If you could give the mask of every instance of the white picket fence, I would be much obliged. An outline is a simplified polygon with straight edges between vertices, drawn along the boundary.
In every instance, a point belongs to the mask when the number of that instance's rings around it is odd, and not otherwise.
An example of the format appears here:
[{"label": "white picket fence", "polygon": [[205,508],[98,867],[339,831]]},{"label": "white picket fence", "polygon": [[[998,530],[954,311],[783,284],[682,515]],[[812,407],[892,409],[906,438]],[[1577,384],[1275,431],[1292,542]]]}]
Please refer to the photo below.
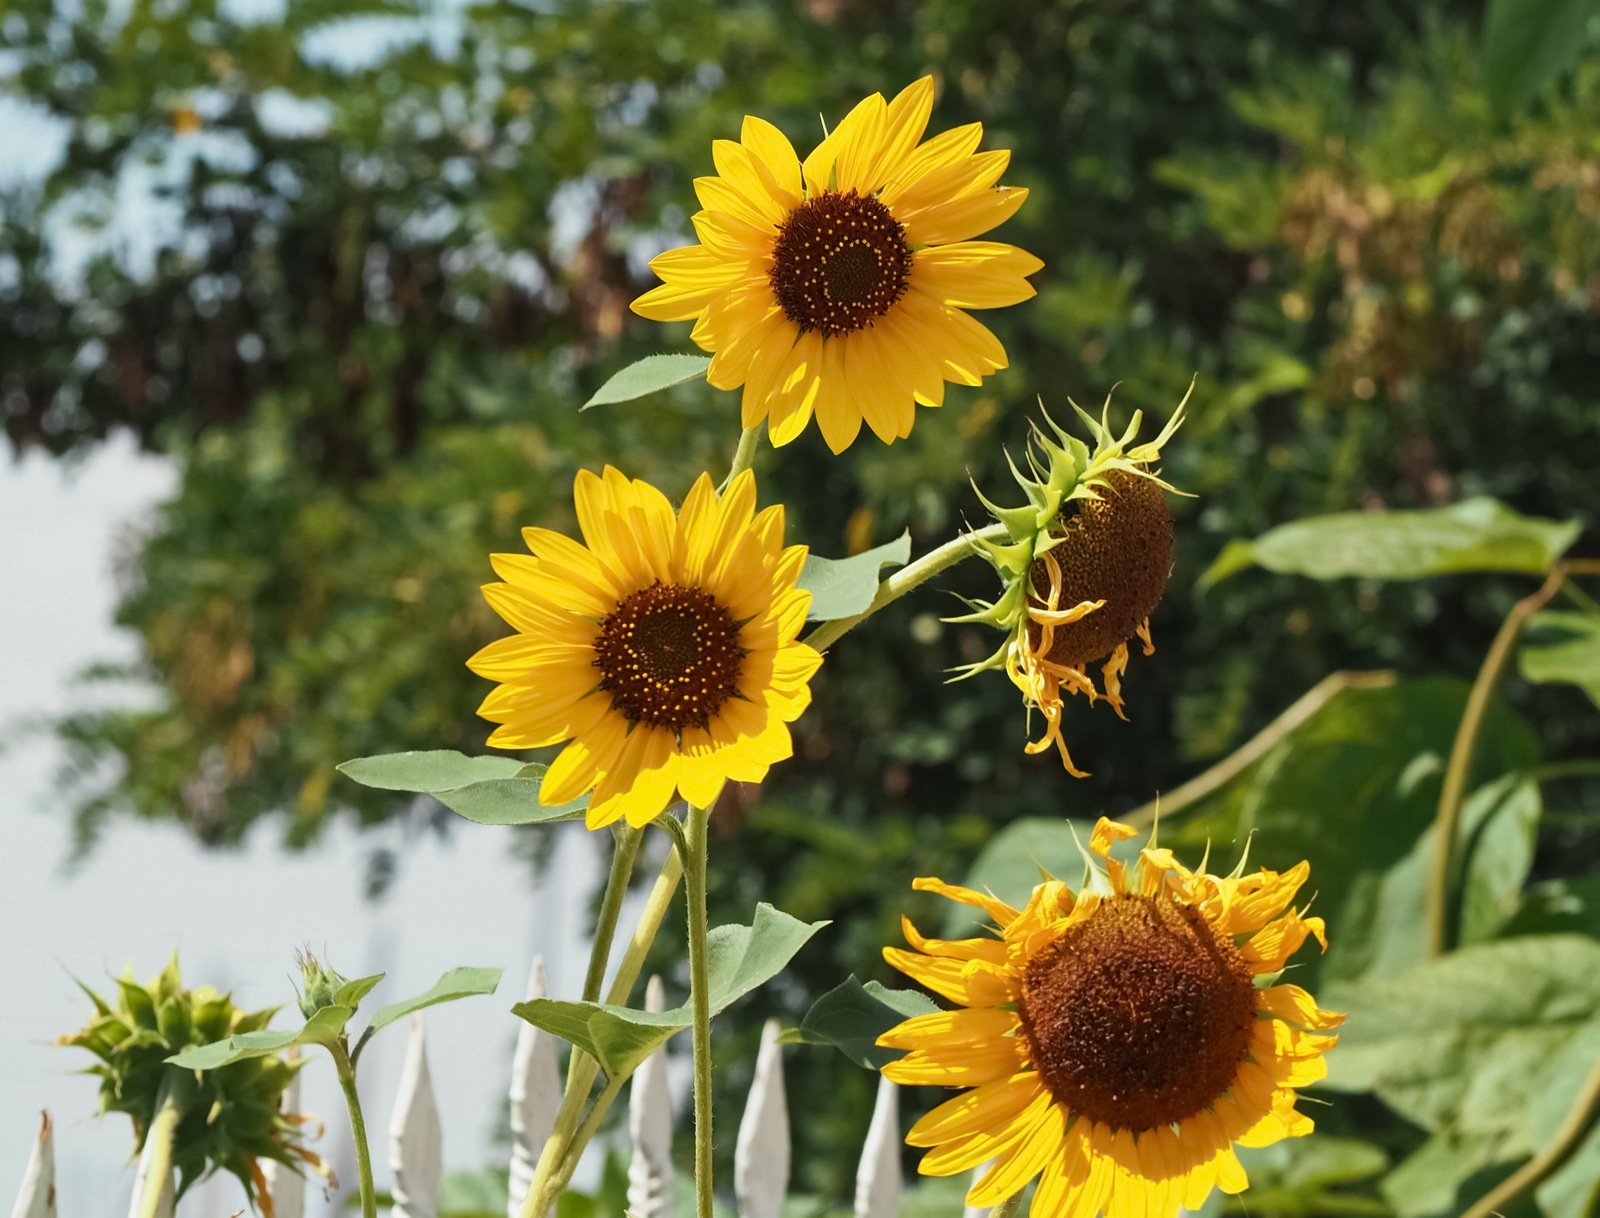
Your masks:
[{"label": "white picket fence", "polygon": [[[790,1167],[790,1138],[778,1024],[770,1020],[764,1029],[753,1080],[735,1143],[734,1191],[740,1218],[777,1218],[787,1192]],[[443,1171],[441,1124],[429,1071],[423,1022],[419,1016],[413,1022],[394,1111],[388,1124],[388,1160],[393,1174],[394,1218],[436,1218]],[[511,1134],[509,1218],[519,1217],[541,1148],[554,1123],[562,1094],[557,1041],[549,1034],[524,1023],[518,1035],[509,1090]],[[659,1051],[638,1070],[631,1081],[627,1127],[632,1149],[628,1191],[628,1207],[641,1218],[672,1218],[674,1191],[671,1149],[676,1110],[669,1092],[666,1055]],[[857,1218],[895,1218],[902,1191],[897,1086],[881,1079],[857,1174],[854,1207]],[[52,1123],[45,1115],[12,1218],[57,1218]],[[271,1162],[264,1165],[276,1218],[303,1218],[307,1180]],[[528,999],[547,995],[543,959],[535,959],[530,977]],[[145,1189],[154,1185],[140,1161],[131,1213],[136,1215]],[[651,1010],[663,1009],[660,979],[651,978],[645,1002]],[[172,1180],[165,1180],[161,1218],[173,1218]],[[988,1211],[968,1209],[964,1218],[977,1218]]]}]

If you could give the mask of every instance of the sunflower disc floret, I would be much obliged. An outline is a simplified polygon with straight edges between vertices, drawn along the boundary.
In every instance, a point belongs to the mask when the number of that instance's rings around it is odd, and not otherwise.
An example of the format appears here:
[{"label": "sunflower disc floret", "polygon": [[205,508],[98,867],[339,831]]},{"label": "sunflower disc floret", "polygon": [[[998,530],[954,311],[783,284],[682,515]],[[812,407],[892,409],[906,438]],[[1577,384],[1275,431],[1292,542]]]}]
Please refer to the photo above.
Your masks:
[{"label": "sunflower disc floret", "polygon": [[657,817],[678,796],[707,808],[728,780],[760,782],[771,765],[793,754],[789,727],[810,703],[809,681],[822,661],[818,651],[798,641],[812,597],[796,586],[808,549],[784,544],[784,510],[776,505],[757,513],[755,477],[745,470],[719,495],[703,474],[677,512],[659,490],[607,466],[602,475],[579,473],[573,492],[583,544],[546,529],[527,528],[522,535],[533,555],[494,554],[492,564],[503,581],[485,586],[485,597],[517,633],[487,645],[468,662],[474,672],[498,683],[478,712],[500,726],[488,737],[492,746],[520,750],[565,743],[541,781],[540,800],[553,807],[589,795],[587,823],[596,828],[621,818],[638,827]]},{"label": "sunflower disc floret", "polygon": [[840,453],[855,440],[864,422],[884,443],[910,435],[917,405],[942,406],[947,382],[975,386],[1008,363],[1000,341],[968,311],[1014,305],[1035,294],[1028,280],[1043,264],[1016,246],[975,239],[1016,213],[1028,191],[996,185],[1009,163],[1009,151],[979,151],[982,127],[974,123],[923,140],[933,105],[934,81],[923,77],[890,101],[876,93],[862,101],[802,161],[787,137],[765,119],[746,117],[738,141],[718,140],[712,145],[716,174],[694,182],[702,209],[691,218],[699,242],[655,257],[650,267],[664,282],[632,302],[635,313],[661,322],[694,320],[693,342],[714,354],[707,375],[713,387],[742,390],[742,420],[747,429],[767,420],[774,445],[788,444],[815,418],[829,448]]},{"label": "sunflower disc floret", "polygon": [[1326,947],[1324,922],[1292,906],[1310,867],[1217,876],[1188,870],[1168,851],[1147,846],[1131,866],[1111,858],[1112,845],[1135,834],[1128,827],[1102,818],[1092,834],[1084,883],[1075,891],[1058,879],[1041,883],[1021,910],[985,894],[925,877],[913,885],[985,911],[995,923],[995,936],[955,941],[929,940],[902,921],[911,950],[885,948],[887,962],[959,1007],[909,1019],[878,1038],[879,1045],[908,1052],[882,1069],[897,1084],[963,1087],[962,1094],[934,1108],[907,1133],[908,1144],[928,1149],[919,1170],[947,1177],[993,1162],[967,1194],[968,1206],[990,1207],[1039,1180],[1030,1211],[1037,1218],[1168,1218],[1180,1209],[1198,1210],[1214,1188],[1237,1194],[1248,1184],[1234,1147],[1258,1147],[1311,1132],[1313,1122],[1295,1108],[1300,1089],[1322,1078],[1342,1015],[1319,1008],[1308,992],[1292,984],[1265,985],[1310,936]]},{"label": "sunflower disc floret", "polygon": [[[1030,754],[1055,746],[1068,773],[1082,777],[1067,748],[1062,728],[1064,697],[1079,692],[1092,702],[1104,700],[1122,717],[1121,677],[1129,661],[1130,642],[1138,640],[1147,655],[1154,651],[1148,620],[1163,596],[1174,562],[1174,531],[1165,493],[1175,490],[1154,469],[1164,445],[1182,423],[1188,394],[1153,441],[1134,443],[1143,417],[1137,410],[1122,435],[1110,430],[1108,400],[1099,420],[1072,404],[1096,443],[1093,449],[1045,416],[1045,428],[1033,428],[1026,455],[1027,472],[1011,467],[1028,502],[1010,509],[979,496],[1005,529],[1005,539],[973,538],[1000,577],[1003,591],[994,602],[974,602],[973,611],[951,621],[984,623],[1004,631],[1007,640],[987,659],[960,670],[961,676],[1002,668],[1021,692],[1029,711],[1039,710],[1046,722],[1043,736],[1026,747]],[[1102,661],[1100,685],[1090,676],[1089,665]]]}]

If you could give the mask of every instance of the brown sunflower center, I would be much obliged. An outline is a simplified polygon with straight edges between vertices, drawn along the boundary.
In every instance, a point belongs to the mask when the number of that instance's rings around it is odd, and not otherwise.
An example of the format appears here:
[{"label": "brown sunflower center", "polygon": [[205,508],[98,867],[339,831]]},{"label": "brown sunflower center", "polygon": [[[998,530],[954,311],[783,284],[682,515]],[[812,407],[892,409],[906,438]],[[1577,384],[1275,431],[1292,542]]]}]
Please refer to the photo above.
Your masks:
[{"label": "brown sunflower center", "polygon": [[1071,1110],[1116,1129],[1143,1130],[1178,1122],[1199,1112],[1230,1087],[1248,1051],[1258,998],[1251,972],[1230,939],[1218,934],[1199,910],[1168,900],[1135,895],[1110,897],[1083,922],[1071,927],[1028,963],[1020,1015],[1033,1064],[1056,1100]]},{"label": "brown sunflower center", "polygon": [[801,204],[786,217],[774,247],[770,281],[775,297],[789,319],[805,331],[816,331],[829,338],[861,330],[889,311],[906,290],[912,260],[902,226],[878,198],[853,191],[824,193]]},{"label": "brown sunflower center", "polygon": [[[1109,486],[1100,488],[1101,500],[1071,500],[1059,523],[1064,539],[1049,552],[1061,571],[1061,587],[1056,608],[1066,609],[1087,600],[1105,600],[1105,604],[1079,621],[1054,629],[1048,660],[1065,667],[1080,668],[1107,655],[1132,636],[1160,602],[1174,565],[1174,525],[1163,489],[1149,478],[1115,469],[1106,476]],[[1043,603],[1050,591],[1050,574],[1044,558],[1037,560],[1031,573],[1037,603]],[[1037,649],[1041,628],[1029,624],[1030,644]]]},{"label": "brown sunflower center", "polygon": [[745,653],[739,642],[739,629],[728,610],[705,590],[658,582],[623,599],[601,623],[593,663],[602,672],[600,687],[610,694],[613,706],[632,723],[643,723],[676,731],[692,726],[703,728],[728,699],[735,696]]}]

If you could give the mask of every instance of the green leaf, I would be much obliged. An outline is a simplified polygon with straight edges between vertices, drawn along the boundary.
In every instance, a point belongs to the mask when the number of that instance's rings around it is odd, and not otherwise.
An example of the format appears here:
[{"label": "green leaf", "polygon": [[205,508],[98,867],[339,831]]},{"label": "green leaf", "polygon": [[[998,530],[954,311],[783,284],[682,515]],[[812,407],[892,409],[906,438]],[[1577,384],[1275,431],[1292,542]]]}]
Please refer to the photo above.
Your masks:
[{"label": "green leaf", "polygon": [[353,759],[336,766],[339,771],[361,785],[378,789],[435,794],[490,780],[514,777],[524,768],[523,763],[511,758],[491,755],[471,757],[453,750],[430,750],[405,752]]},{"label": "green leaf", "polygon": [[685,354],[656,354],[636,361],[610,377],[579,409],[584,412],[592,407],[628,401],[656,393],[671,387],[704,377],[711,361],[708,357]]},{"label": "green leaf", "polygon": [[361,1001],[386,975],[384,972],[345,982],[334,996],[334,1005],[348,1007],[353,1010],[358,1007]]},{"label": "green leaf", "polygon": [[828,621],[857,616],[868,609],[878,589],[881,569],[886,566],[903,566],[910,558],[910,532],[906,532],[896,539],[852,557],[837,560],[808,555],[798,582],[801,588],[811,592],[813,597],[808,616],[811,620]]},{"label": "green leaf", "polygon": [[1432,1135],[1382,1179],[1378,1190],[1399,1218],[1429,1218],[1462,1213],[1503,1171],[1493,1170],[1502,1157],[1498,1155],[1498,1136],[1447,1130]]},{"label": "green leaf", "polygon": [[1600,707],[1600,616],[1591,613],[1550,611],[1537,614],[1529,622],[1528,629],[1534,640],[1524,645],[1520,655],[1520,668],[1524,679],[1538,683],[1570,683],[1578,686]]},{"label": "green leaf", "polygon": [[[1064,819],[1039,817],[1017,819],[992,837],[977,856],[962,883],[975,890],[989,893],[1021,909],[1046,874],[1059,874],[1070,868],[1080,868],[1082,859],[1077,842],[1088,842],[1088,833],[1082,830],[1075,839],[1073,825]],[[954,938],[972,935],[989,922],[983,910],[952,903],[944,909],[943,935]]]},{"label": "green leaf", "polygon": [[900,1055],[898,1051],[878,1048],[875,1043],[880,1035],[909,1017],[938,1010],[936,1004],[918,991],[889,989],[874,980],[863,984],[853,975],[817,1000],[807,1012],[799,1026],[783,1033],[779,1043],[833,1046],[856,1064],[875,1070]]},{"label": "green leaf", "polygon": [[456,968],[448,971],[428,990],[420,995],[385,1006],[375,1013],[370,1024],[370,1031],[377,1031],[411,1014],[429,1007],[468,997],[494,993],[499,983],[502,970],[495,968]]},{"label": "green leaf", "polygon": [[1482,50],[1485,87],[1494,106],[1503,115],[1520,109],[1555,79],[1574,67],[1588,42],[1588,25],[1599,9],[1593,0],[1490,0],[1485,17]]},{"label": "green leaf", "polygon": [[331,1044],[335,1042],[354,1013],[353,1007],[329,1006],[321,1009],[299,1029],[288,1031],[256,1031],[236,1035],[203,1046],[191,1047],[165,1060],[169,1063],[186,1069],[205,1070],[215,1069],[233,1062],[275,1054],[292,1045]]},{"label": "green leaf", "polygon": [[1349,576],[1401,580],[1472,571],[1509,571],[1536,574],[1545,572],[1575,540],[1582,528],[1578,521],[1554,521],[1522,516],[1491,498],[1475,498],[1441,509],[1383,512],[1348,512],[1304,519],[1274,528],[1253,541],[1232,540],[1198,581],[1202,590],[1254,564],[1281,574],[1298,574],[1324,580]]},{"label": "green leaf", "polygon": [[1527,936],[1467,947],[1396,976],[1377,976],[1353,986],[1334,987],[1325,995],[1328,1005],[1351,1012],[1338,1050],[1330,1056],[1330,1088],[1373,1091],[1398,1113],[1429,1131],[1497,1137],[1501,1156],[1528,1154],[1538,1145],[1544,1118],[1535,1119],[1535,1109],[1567,1109],[1600,1049],[1600,943],[1579,935]]},{"label": "green leaf", "polygon": [[[540,999],[515,1005],[513,1012],[527,1021],[558,1036],[590,1054],[613,1080],[627,1077],[660,1046],[693,1021],[689,1004],[655,1014],[607,1004]],[[708,937],[709,997],[713,1015],[773,977],[826,922],[803,923],[764,903],[758,905],[751,926],[724,926],[713,929]]]},{"label": "green leaf", "polygon": [[521,766],[521,776],[480,782],[435,795],[445,806],[462,817],[480,824],[495,825],[517,825],[560,822],[584,818],[588,796],[560,805],[547,807],[539,802],[539,786],[545,766]]}]

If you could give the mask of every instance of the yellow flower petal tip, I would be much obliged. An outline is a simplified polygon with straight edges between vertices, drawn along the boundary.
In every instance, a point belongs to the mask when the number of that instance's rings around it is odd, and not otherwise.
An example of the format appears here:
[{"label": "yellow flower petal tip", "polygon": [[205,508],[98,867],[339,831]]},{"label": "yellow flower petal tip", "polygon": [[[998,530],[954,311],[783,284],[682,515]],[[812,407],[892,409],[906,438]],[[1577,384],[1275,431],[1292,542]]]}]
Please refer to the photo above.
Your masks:
[{"label": "yellow flower petal tip", "polygon": [[923,77],[888,102],[876,94],[861,102],[802,162],[787,137],[763,119],[746,117],[738,141],[717,140],[712,147],[716,174],[694,182],[702,210],[692,217],[699,244],[669,251],[650,263],[662,283],[633,301],[634,312],[656,321],[694,321],[693,340],[713,356],[707,379],[721,389],[742,389],[744,426],[766,420],[775,446],[791,443],[813,419],[833,452],[845,450],[866,427],[887,444],[910,435],[918,403],[941,404],[947,380],[973,386],[1008,363],[1002,344],[968,310],[1006,307],[1031,298],[1040,260],[1015,246],[975,239],[1013,215],[1028,192],[996,185],[1010,158],[1005,151],[978,152],[983,129],[976,123],[924,140],[934,93],[932,77]]},{"label": "yellow flower petal tip", "polygon": [[962,1088],[916,1123],[905,1140],[927,1151],[920,1172],[949,1176],[990,1164],[966,1196],[969,1207],[992,1207],[1036,1180],[1032,1218],[1168,1218],[1180,1208],[1199,1209],[1213,1189],[1236,1194],[1248,1184],[1234,1147],[1258,1147],[1311,1132],[1313,1122],[1295,1109],[1299,1089],[1322,1077],[1342,1014],[1321,1009],[1304,989],[1287,983],[1258,988],[1257,977],[1277,972],[1320,923],[1291,906],[1310,869],[1221,877],[1188,870],[1164,850],[1146,849],[1128,866],[1110,860],[1111,846],[1136,835],[1128,826],[1102,819],[1090,840],[1098,876],[1078,894],[1058,880],[1040,884],[1022,911],[932,879],[915,885],[990,910],[997,934],[958,942],[924,940],[907,924],[912,950],[885,949],[888,962],[958,1007],[908,1019],[879,1038],[879,1045],[907,1051],[882,1072],[896,1083]]},{"label": "yellow flower petal tip", "polygon": [[680,798],[707,807],[727,781],[757,781],[793,751],[788,728],[809,703],[809,682],[822,657],[799,639],[811,595],[797,587],[805,547],[784,547],[781,509],[756,513],[755,477],[744,472],[719,496],[704,474],[677,511],[659,490],[607,466],[601,475],[580,471],[573,486],[582,543],[546,529],[524,531],[532,555],[496,555],[495,569],[503,581],[483,588],[487,601],[517,632],[486,646],[468,662],[473,671],[498,683],[478,712],[498,726],[488,740],[495,747],[523,749],[565,744],[540,781],[540,802],[554,807],[588,795],[588,827],[599,828],[621,819],[640,827]]}]

